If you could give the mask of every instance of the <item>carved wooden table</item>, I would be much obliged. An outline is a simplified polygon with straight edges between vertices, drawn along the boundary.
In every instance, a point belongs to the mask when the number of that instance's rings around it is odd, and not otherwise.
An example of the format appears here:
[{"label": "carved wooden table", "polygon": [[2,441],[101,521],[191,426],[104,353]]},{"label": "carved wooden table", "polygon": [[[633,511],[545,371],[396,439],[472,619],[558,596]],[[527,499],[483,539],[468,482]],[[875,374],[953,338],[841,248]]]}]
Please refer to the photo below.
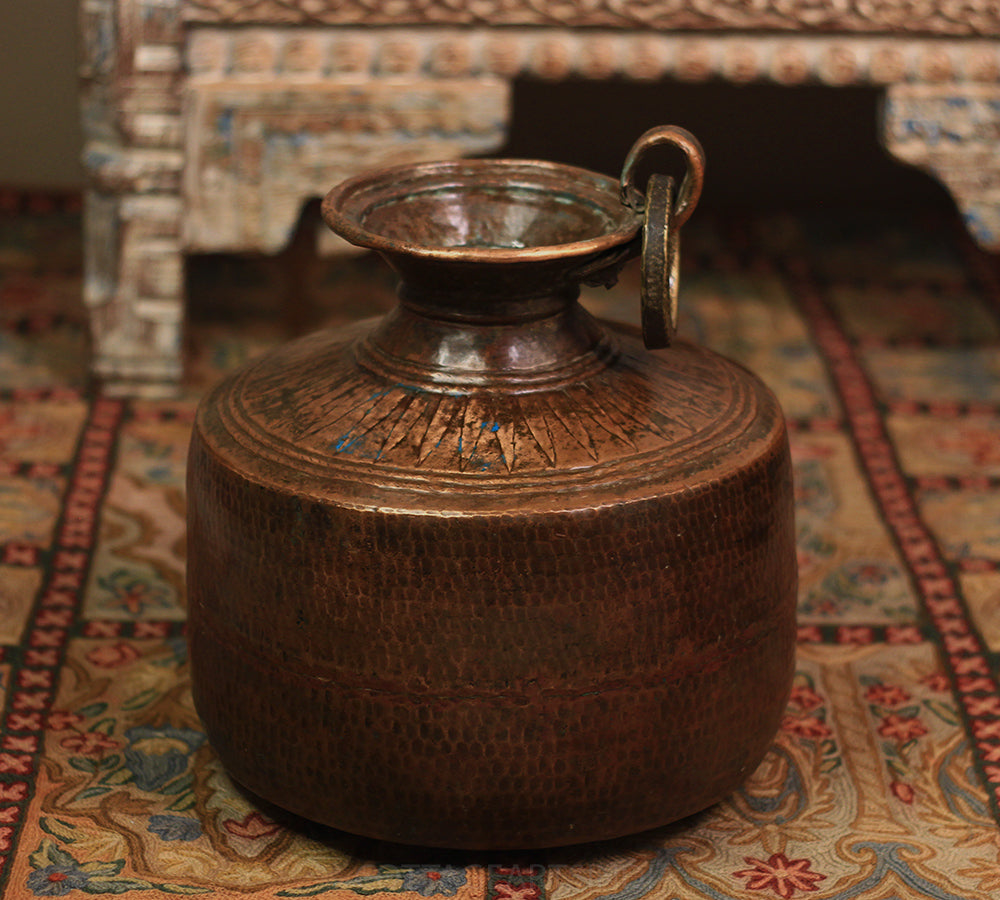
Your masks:
[{"label": "carved wooden table", "polygon": [[884,86],[882,138],[895,157],[930,171],[949,188],[977,241],[1000,251],[1000,6],[992,0],[768,0],[578,0],[259,0],[82,0],[84,47],[84,119],[90,187],[86,209],[86,295],[92,321],[95,372],[118,392],[158,390],[180,378],[184,254],[213,251],[276,251],[285,245],[304,201],[364,167],[490,151],[502,146],[509,114],[511,80],[517,76],[703,80]]}]

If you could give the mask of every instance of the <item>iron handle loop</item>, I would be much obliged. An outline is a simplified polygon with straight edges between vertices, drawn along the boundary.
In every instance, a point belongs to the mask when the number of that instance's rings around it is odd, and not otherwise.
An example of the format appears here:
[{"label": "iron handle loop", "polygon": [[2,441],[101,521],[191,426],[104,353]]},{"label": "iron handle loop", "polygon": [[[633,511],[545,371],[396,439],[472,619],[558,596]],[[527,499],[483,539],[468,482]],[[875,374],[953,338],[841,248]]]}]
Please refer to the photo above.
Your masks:
[{"label": "iron handle loop", "polygon": [[649,349],[661,349],[671,345],[677,326],[679,287],[679,241],[680,229],[676,227],[673,208],[675,197],[673,178],[655,174],[650,177],[647,187],[641,255],[640,280],[641,322],[644,344]]},{"label": "iron handle loop", "polygon": [[649,150],[658,146],[668,145],[679,148],[685,155],[687,167],[676,196],[673,212],[673,227],[679,228],[684,225],[694,210],[702,192],[705,168],[705,156],[701,144],[693,134],[680,126],[659,126],[650,129],[640,136],[630,149],[623,166],[620,183],[620,197],[622,203],[640,211],[645,208],[646,196],[635,186],[635,171],[640,158]]},{"label": "iron handle loop", "polygon": [[[672,342],[677,326],[679,283],[679,230],[693,212],[701,193],[704,178],[705,158],[700,144],[694,136],[684,129],[676,126],[660,126],[645,132],[633,145],[626,158],[621,175],[620,194],[622,203],[643,213],[641,260],[641,291],[642,335],[647,349],[667,348]],[[687,160],[687,167],[679,188],[676,192],[674,178],[654,173],[649,177],[644,194],[635,186],[635,170],[640,159],[650,148],[668,144],[682,150]]]}]

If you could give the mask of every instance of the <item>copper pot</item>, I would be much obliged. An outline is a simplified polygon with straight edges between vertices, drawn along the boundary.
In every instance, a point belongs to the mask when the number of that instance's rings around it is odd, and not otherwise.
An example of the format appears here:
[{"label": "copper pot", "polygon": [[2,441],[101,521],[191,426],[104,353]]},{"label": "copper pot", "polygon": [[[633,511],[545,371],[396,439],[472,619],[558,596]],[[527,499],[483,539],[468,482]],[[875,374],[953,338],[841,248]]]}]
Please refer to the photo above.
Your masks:
[{"label": "copper pot", "polygon": [[[700,810],[730,793],[760,763],[780,720],[792,676],[796,574],[790,465],[785,426],[776,398],[753,374],[707,350],[678,341],[661,353],[647,352],[636,329],[594,320],[577,303],[580,281],[609,282],[627,258],[643,252],[644,327],[648,343],[662,345],[672,339],[678,230],[697,200],[703,161],[697,142],[680,129],[664,128],[643,135],[630,156],[621,182],[569,166],[509,160],[444,162],[384,170],[349,180],[327,195],[323,213],[334,231],[385,256],[402,278],[399,306],[384,318],[300,339],[251,364],[208,394],[199,408],[189,466],[189,580],[191,653],[196,703],[216,752],[236,780],[282,808],[351,832],[393,841],[462,848],[528,848],[602,839],[661,825]],[[690,166],[680,190],[656,175],[641,195],[632,183],[637,159],[658,143],[678,144]]]}]

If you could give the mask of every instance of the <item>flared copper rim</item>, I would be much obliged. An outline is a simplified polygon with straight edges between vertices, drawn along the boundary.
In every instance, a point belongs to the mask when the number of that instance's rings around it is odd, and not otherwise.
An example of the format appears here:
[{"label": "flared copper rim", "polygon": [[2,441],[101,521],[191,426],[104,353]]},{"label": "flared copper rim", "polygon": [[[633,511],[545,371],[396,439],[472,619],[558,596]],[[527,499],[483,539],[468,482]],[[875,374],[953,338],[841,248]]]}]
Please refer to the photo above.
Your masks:
[{"label": "flared copper rim", "polygon": [[[578,167],[545,161],[514,159],[486,159],[437,162],[389,167],[367,172],[344,181],[329,191],[322,204],[323,219],[333,231],[355,245],[391,254],[403,254],[430,259],[492,263],[541,261],[589,256],[623,245],[634,238],[642,226],[642,214],[620,202],[619,180]],[[396,239],[366,228],[364,222],[372,210],[420,192],[481,189],[484,185],[532,190],[557,197],[562,201],[598,209],[608,222],[607,230],[596,236],[570,242],[526,247],[439,246]]]}]

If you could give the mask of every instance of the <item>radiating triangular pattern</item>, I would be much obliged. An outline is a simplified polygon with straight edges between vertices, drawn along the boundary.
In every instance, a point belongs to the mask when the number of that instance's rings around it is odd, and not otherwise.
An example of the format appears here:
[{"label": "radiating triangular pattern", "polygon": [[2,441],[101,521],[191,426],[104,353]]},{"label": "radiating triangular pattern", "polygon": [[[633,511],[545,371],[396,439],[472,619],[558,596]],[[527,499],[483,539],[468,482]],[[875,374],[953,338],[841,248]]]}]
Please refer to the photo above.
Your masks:
[{"label": "radiating triangular pattern", "polygon": [[[648,420],[642,417],[638,410],[634,409],[633,404],[622,397],[620,393],[603,390],[604,408],[612,413],[613,418],[623,419],[631,423],[635,427],[645,430],[649,428]],[[662,433],[656,432],[662,437]]]},{"label": "radiating triangular pattern", "polygon": [[508,473],[512,472],[517,460],[516,447],[516,428],[512,421],[497,422],[497,427],[492,430],[493,436],[496,440],[500,449],[501,456]]},{"label": "radiating triangular pattern", "polygon": [[327,434],[330,428],[355,415],[359,409],[368,409],[377,398],[378,392],[374,399],[372,385],[367,382],[359,382],[356,375],[345,374],[335,389],[336,393],[328,395],[322,390],[322,386],[317,386],[316,398],[302,399],[298,402],[305,404],[311,402],[316,404],[315,426],[300,433],[303,439]]},{"label": "radiating triangular pattern", "polygon": [[[676,446],[710,424],[726,418],[726,400],[709,392],[686,389],[690,373],[662,363],[652,372],[644,371],[628,356],[616,370],[602,372],[571,386],[514,393],[505,390],[439,393],[438,386],[419,387],[383,380],[367,372],[336,370],[319,383],[309,380],[293,391],[286,385],[287,371],[273,372],[256,386],[254,407],[268,422],[279,416],[290,425],[288,438],[308,454],[330,453],[345,462],[363,462],[473,475],[484,473],[520,475],[551,470],[577,470],[654,450],[659,446]],[[298,422],[297,410],[310,411]],[[678,388],[663,390],[660,381]]]},{"label": "radiating triangular pattern", "polygon": [[643,430],[652,432],[662,439],[673,441],[682,436],[691,434],[695,429],[684,417],[673,410],[665,411],[658,409],[650,403],[641,401],[634,393],[619,389],[615,391],[604,391],[605,404],[633,421]]},{"label": "radiating triangular pattern", "polygon": [[562,391],[562,396],[567,400],[564,409],[557,409],[550,397],[547,401],[548,407],[548,415],[559,421],[570,436],[594,461],[598,461],[599,455],[588,427],[582,422],[578,413],[571,408],[572,400],[568,392]]},{"label": "radiating triangular pattern", "polygon": [[461,414],[463,404],[462,399],[449,396],[443,396],[438,403],[422,438],[418,450],[418,464],[423,464],[440,445],[446,442],[448,432],[452,425],[453,419]]},{"label": "radiating triangular pattern", "polygon": [[636,449],[636,445],[626,428],[628,421],[621,413],[607,405],[601,403],[592,389],[587,385],[582,385],[572,392],[571,396],[582,412],[589,416],[596,426],[633,449]]},{"label": "radiating triangular pattern", "polygon": [[425,395],[414,393],[408,393],[405,403],[400,403],[400,413],[387,434],[376,458],[383,459],[390,455],[395,449],[408,440],[413,443],[414,431],[421,418],[427,411],[429,398]]},{"label": "radiating triangular pattern", "polygon": [[[335,438],[332,449],[339,453],[345,453],[369,459],[377,458],[384,440],[377,437],[378,428],[393,416],[401,414],[401,407],[408,401],[408,395],[397,389],[390,389],[370,396],[368,405],[363,414],[352,423],[348,417],[343,417],[344,430]],[[355,407],[355,411],[362,408],[360,404]],[[373,447],[377,441],[379,449]]]},{"label": "radiating triangular pattern", "polygon": [[473,464],[483,433],[492,424],[484,418],[484,411],[479,403],[470,397],[464,405],[458,443],[459,467],[460,471],[465,471]]},{"label": "radiating triangular pattern", "polygon": [[554,440],[552,434],[550,425],[542,412],[538,411],[535,415],[525,417],[525,423],[529,432],[534,439],[542,453],[552,467],[557,465],[557,460]]},{"label": "radiating triangular pattern", "polygon": [[416,417],[407,415],[413,407],[419,405],[414,403],[414,394],[405,391],[397,400],[390,415],[386,416],[381,425],[391,420],[391,424],[382,441],[374,457],[375,461],[379,459],[390,449],[398,444],[406,436],[407,430],[406,420],[411,420]]}]

